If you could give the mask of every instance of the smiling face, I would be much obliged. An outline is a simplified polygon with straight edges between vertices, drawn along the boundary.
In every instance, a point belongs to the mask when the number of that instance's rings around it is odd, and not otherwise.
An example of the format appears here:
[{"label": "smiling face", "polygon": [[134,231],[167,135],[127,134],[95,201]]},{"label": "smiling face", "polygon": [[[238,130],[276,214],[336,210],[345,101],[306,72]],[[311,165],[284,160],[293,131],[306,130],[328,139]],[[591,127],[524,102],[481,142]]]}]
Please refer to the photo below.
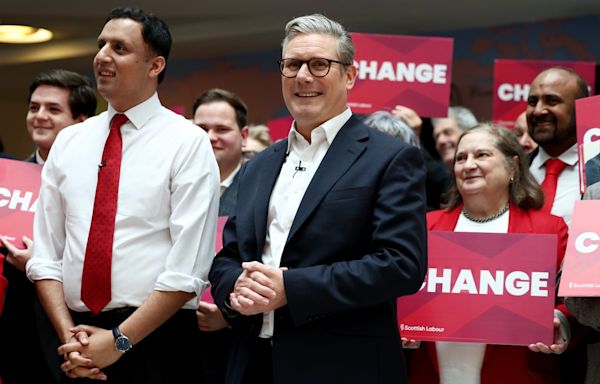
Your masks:
[{"label": "smiling face", "polygon": [[98,38],[98,52],[94,59],[94,70],[98,91],[117,111],[122,112],[144,101],[152,95],[156,89],[158,82],[158,76],[165,66],[165,59],[161,56],[156,56],[142,38],[142,24],[134,20],[123,18],[116,18],[107,22]]},{"label": "smiling face", "polygon": [[579,91],[576,78],[568,72],[560,69],[552,69],[543,72],[535,78],[531,85],[526,113],[530,136],[547,152],[552,156],[557,156],[576,143],[575,100]]},{"label": "smiling face", "polygon": [[526,112],[524,112],[519,115],[515,121],[514,127],[513,131],[519,142],[523,150],[527,154],[538,148],[538,144],[529,136],[527,123]]},{"label": "smiling face", "polygon": [[[296,129],[306,137],[310,137],[310,132],[326,121],[343,112],[347,107],[347,94],[353,87],[357,72],[354,66],[345,67],[336,63],[332,63],[329,73],[324,77],[320,78],[312,76],[306,64],[302,65],[296,77],[292,78],[282,77],[282,94],[287,107],[296,122]],[[292,58],[302,60],[308,60],[312,58],[322,58],[340,61],[337,51],[336,39],[332,36],[326,34],[308,33],[296,36],[284,46],[283,59]]]},{"label": "smiling face", "polygon": [[36,146],[40,149],[40,153],[43,159],[46,159],[48,153],[58,133],[67,126],[74,124],[83,120],[83,117],[77,118],[73,118],[71,110],[68,102],[69,94],[69,90],[55,86],[45,85],[40,85],[32,93],[26,118],[27,128],[30,135]]},{"label": "smiling face", "polygon": [[437,119],[433,127],[433,134],[436,148],[441,158],[447,165],[451,169],[453,165],[455,152],[456,152],[456,146],[459,138],[463,131],[458,125],[454,118],[448,117],[450,118],[443,118]]},{"label": "smiling face", "polygon": [[204,129],[207,133],[221,173],[221,180],[225,179],[240,163],[242,158],[242,147],[248,135],[248,127],[238,127],[235,110],[231,105],[224,101],[217,101],[199,105],[195,112],[193,120],[195,124]]},{"label": "smiling face", "polygon": [[492,201],[508,201],[510,179],[512,174],[504,155],[496,147],[494,137],[485,131],[475,131],[462,137],[457,147],[456,160],[454,167],[454,171],[457,188],[463,200],[467,202],[469,198],[480,195],[492,197]]}]

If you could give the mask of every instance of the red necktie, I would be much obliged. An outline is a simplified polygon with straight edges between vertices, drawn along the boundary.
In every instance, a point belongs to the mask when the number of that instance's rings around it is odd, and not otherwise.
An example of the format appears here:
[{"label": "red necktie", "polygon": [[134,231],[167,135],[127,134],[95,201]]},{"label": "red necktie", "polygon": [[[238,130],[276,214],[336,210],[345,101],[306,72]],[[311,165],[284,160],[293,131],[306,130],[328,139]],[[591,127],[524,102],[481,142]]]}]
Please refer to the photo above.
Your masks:
[{"label": "red necktie", "polygon": [[559,159],[550,159],[545,162],[546,169],[546,173],[545,178],[541,185],[545,198],[544,205],[542,209],[543,211],[550,212],[553,205],[557,187],[558,177],[567,165]]},{"label": "red necktie", "polygon": [[122,153],[122,139],[120,128],[129,119],[123,114],[116,114],[111,121],[109,134],[107,138],[98,172],[98,178],[92,218],[85,256],[82,279],[81,298],[93,314],[98,315],[111,299],[111,276],[112,254],[120,172]]}]

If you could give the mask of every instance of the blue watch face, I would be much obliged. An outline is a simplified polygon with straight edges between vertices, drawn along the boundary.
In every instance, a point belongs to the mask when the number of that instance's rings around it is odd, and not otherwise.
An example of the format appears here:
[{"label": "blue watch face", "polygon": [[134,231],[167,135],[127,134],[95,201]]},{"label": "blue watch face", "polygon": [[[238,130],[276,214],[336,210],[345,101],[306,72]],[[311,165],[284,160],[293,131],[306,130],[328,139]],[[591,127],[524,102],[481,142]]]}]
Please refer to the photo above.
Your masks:
[{"label": "blue watch face", "polygon": [[128,338],[124,336],[119,336],[115,341],[115,343],[116,349],[122,352],[127,352],[132,347],[130,342]]}]

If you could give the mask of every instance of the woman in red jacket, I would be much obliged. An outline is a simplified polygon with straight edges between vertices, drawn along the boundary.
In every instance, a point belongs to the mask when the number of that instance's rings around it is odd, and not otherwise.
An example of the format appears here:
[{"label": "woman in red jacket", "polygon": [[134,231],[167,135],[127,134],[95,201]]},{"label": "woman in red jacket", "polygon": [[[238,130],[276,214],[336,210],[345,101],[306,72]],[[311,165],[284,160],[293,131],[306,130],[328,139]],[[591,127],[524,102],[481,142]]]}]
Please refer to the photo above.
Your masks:
[{"label": "woman in red jacket", "polygon": [[[543,204],[543,192],[530,173],[525,156],[515,136],[506,129],[486,124],[480,124],[462,135],[458,142],[454,165],[455,182],[449,193],[449,201],[445,210],[430,212],[427,217],[429,230],[443,230],[463,232],[516,233],[558,234],[557,246],[558,250],[557,271],[560,267],[567,243],[567,228],[564,219],[538,210]],[[569,337],[569,326],[566,310],[562,304],[558,304],[555,311],[555,344],[549,346],[538,342],[528,347],[448,342],[425,343],[409,357],[409,374],[411,383],[484,383],[549,383],[558,382],[559,378],[555,354],[565,350]]]}]

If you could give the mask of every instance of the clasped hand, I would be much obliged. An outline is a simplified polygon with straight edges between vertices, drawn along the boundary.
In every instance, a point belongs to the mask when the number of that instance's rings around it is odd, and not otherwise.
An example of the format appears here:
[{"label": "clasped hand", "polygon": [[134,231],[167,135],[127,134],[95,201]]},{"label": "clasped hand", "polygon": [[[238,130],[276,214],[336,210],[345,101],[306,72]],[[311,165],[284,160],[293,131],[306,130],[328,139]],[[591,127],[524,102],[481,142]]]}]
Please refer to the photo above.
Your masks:
[{"label": "clasped hand", "polygon": [[70,329],[72,336],[70,340],[58,348],[58,353],[64,356],[65,362],[61,365],[61,369],[69,378],[85,377],[100,380],[108,379],[101,369],[112,364],[118,360],[122,355],[114,346],[114,338],[111,331],[101,328],[84,325],[79,325]]},{"label": "clasped hand", "polygon": [[270,266],[255,261],[251,262],[242,263],[243,271],[234,285],[234,289],[229,298],[231,307],[238,312],[244,315],[253,315],[268,312],[288,304],[283,279],[283,271],[287,269]]}]

